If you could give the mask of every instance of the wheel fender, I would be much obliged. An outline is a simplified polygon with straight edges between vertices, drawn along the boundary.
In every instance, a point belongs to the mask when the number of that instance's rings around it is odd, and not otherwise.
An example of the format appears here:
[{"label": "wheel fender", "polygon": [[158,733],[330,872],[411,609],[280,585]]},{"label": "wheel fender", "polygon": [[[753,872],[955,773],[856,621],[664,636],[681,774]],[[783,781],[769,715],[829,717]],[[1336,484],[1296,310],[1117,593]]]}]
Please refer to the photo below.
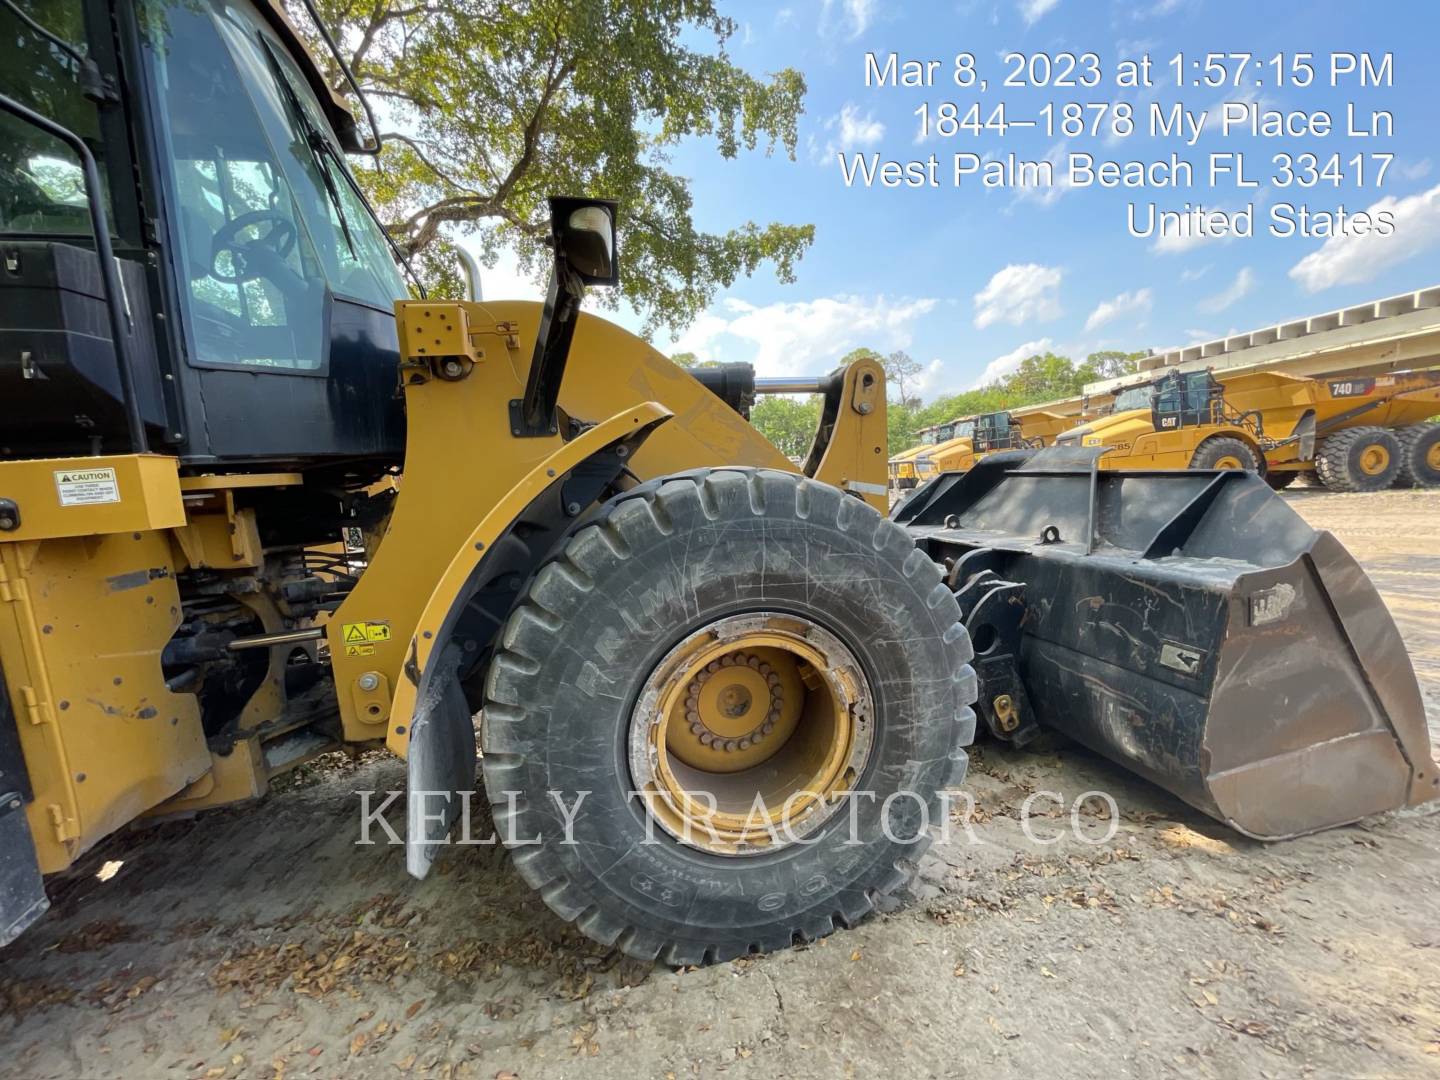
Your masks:
[{"label": "wheel fender", "polygon": [[472,714],[459,677],[464,653],[455,639],[455,627],[486,574],[486,567],[515,525],[544,504],[552,503],[566,484],[578,481],[608,484],[652,431],[673,415],[664,406],[649,402],[617,414],[585,431],[539,462],[485,515],[451,559],[425,605],[409,641],[402,675],[394,693],[386,742],[390,750],[407,761],[406,867],[414,877],[424,877],[475,786],[476,760]]}]

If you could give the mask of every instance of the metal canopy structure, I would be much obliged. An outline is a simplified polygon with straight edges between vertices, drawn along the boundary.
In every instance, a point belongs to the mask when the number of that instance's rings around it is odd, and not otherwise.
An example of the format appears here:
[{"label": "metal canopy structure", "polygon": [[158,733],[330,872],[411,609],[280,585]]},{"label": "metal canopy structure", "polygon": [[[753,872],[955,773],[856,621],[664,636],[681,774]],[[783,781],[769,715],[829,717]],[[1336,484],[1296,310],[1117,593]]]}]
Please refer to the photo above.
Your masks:
[{"label": "metal canopy structure", "polygon": [[1437,285],[1205,342],[1155,353],[1141,360],[1137,374],[1086,384],[1083,396],[1025,406],[1011,411],[1017,417],[1044,411],[1073,416],[1105,407],[1121,390],[1150,382],[1171,371],[1186,372],[1211,370],[1218,376],[1274,369],[1293,376],[1314,377],[1361,371],[1372,374],[1440,365],[1440,289]]}]

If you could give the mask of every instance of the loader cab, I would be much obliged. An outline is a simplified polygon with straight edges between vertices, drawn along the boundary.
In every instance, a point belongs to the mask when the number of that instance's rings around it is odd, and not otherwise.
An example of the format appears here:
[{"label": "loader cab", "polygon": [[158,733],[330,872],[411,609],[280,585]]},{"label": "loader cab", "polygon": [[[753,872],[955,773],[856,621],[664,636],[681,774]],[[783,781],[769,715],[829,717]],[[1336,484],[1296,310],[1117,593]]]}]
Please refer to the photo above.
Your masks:
[{"label": "loader cab", "polygon": [[1155,382],[1152,409],[1152,423],[1156,431],[1172,430],[1216,422],[1223,403],[1223,388],[1209,370],[1197,372],[1170,374]]},{"label": "loader cab", "polygon": [[1016,449],[1024,446],[1024,441],[1021,436],[1019,422],[1013,419],[1008,411],[1000,411],[980,415],[975,419],[974,450],[977,454],[1003,450]]},{"label": "loader cab", "polygon": [[[17,0],[46,36],[0,7],[0,93],[80,136],[98,164],[118,269],[137,397],[152,449],[178,454],[186,463],[269,466],[345,461],[373,469],[400,458],[404,439],[404,412],[395,392],[399,357],[393,303],[409,295],[387,240],[354,184],[344,154],[359,148],[353,118],[333,94],[276,1],[260,0]],[[63,143],[10,113],[0,112],[0,397],[12,405],[0,438],[0,457],[123,452],[127,447],[115,349],[106,324],[106,300],[79,161]]]},{"label": "loader cab", "polygon": [[1144,409],[1151,411],[1151,424],[1156,431],[1166,431],[1213,423],[1223,410],[1223,387],[1209,370],[1185,373],[1173,372],[1153,382],[1123,390],[1116,398],[1110,410],[1110,416]]}]

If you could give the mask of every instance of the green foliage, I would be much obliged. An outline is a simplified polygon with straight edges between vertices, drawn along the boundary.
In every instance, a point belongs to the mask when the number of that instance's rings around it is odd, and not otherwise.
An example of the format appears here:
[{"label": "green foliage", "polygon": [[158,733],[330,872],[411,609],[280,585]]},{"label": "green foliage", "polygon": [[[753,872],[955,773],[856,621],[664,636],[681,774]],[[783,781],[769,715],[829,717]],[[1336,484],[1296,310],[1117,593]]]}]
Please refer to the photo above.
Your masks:
[{"label": "green foliage", "polygon": [[[1079,396],[1085,384],[1135,372],[1146,352],[1105,351],[1091,354],[1078,366],[1068,357],[1047,352],[1026,357],[1014,372],[984,387],[955,394],[943,395],[925,404],[913,399],[908,401],[893,392],[888,409],[889,453],[893,455],[916,444],[920,429],[963,417]],[[847,354],[846,360],[864,356],[875,356],[887,364],[891,358],[881,358],[872,350],[861,348]]]},{"label": "green foliage", "polygon": [[[645,331],[686,326],[724,288],[768,263],[785,283],[813,239],[813,226],[748,221],[713,234],[695,226],[688,180],[668,170],[667,150],[685,139],[707,139],[724,159],[745,150],[794,155],[806,84],[799,72],[788,68],[761,76],[737,67],[725,50],[736,24],[719,13],[715,0],[397,0],[319,0],[319,9],[366,93],[379,107],[387,145],[377,168],[356,170],[376,206],[402,245],[415,254],[431,252],[439,241],[477,235],[491,264],[502,248],[515,248],[523,268],[541,275],[547,263],[547,196],[558,193],[618,199],[624,297],[646,316]],[[439,273],[438,257],[420,267],[427,276]],[[456,284],[453,276],[439,283],[445,292]]]},{"label": "green foliage", "polygon": [[767,395],[759,399],[751,409],[750,421],[766,438],[784,454],[793,458],[802,458],[808,451],[818,429],[822,399],[817,394],[801,399],[784,395]]},{"label": "green foliage", "polygon": [[1076,368],[1075,380],[1081,387],[1089,383],[1116,378],[1135,373],[1138,369],[1138,362],[1149,354],[1149,351],[1126,352],[1110,350],[1092,353]]}]

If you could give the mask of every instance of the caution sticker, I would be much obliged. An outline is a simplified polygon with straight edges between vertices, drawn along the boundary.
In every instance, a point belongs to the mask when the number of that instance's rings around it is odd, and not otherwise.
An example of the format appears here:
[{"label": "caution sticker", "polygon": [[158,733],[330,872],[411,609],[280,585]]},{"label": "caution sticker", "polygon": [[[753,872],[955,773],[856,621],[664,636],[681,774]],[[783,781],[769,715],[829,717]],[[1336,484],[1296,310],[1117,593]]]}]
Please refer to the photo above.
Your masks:
[{"label": "caution sticker", "polygon": [[[391,629],[388,622],[353,622],[342,625],[342,641],[347,647],[364,645],[368,643],[388,641],[391,639]],[[369,655],[369,652],[352,654],[347,651],[347,655]]]},{"label": "caution sticker", "polygon": [[350,644],[345,646],[345,655],[348,657],[356,657],[373,655],[376,647],[372,644]]},{"label": "caution sticker", "polygon": [[54,475],[61,506],[92,505],[121,502],[115,470],[111,468],[55,470]]}]

